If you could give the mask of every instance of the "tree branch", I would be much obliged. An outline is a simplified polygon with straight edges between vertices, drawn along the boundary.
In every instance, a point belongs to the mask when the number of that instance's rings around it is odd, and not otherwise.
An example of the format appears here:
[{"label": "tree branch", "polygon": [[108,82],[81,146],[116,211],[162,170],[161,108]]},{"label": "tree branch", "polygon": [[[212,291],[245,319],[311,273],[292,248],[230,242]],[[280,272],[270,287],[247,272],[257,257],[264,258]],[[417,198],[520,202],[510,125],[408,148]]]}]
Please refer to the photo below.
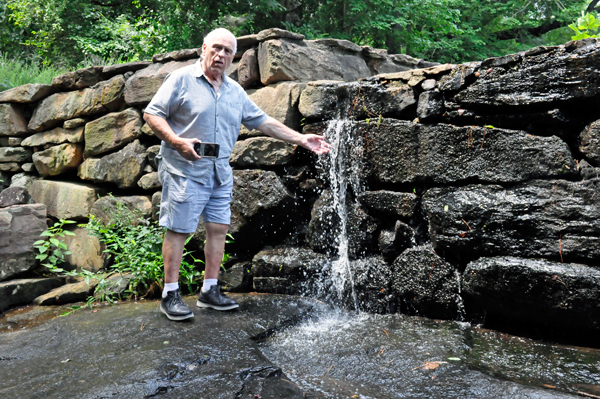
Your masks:
[{"label": "tree branch", "polygon": [[550,23],[544,24],[536,27],[528,28],[520,28],[497,32],[496,37],[500,40],[505,40],[514,39],[520,37],[525,33],[538,37],[550,31],[564,26],[563,24],[557,21],[553,21]]},{"label": "tree branch", "polygon": [[597,5],[600,1],[600,0],[593,0],[588,6],[586,9],[586,12],[599,11],[600,9],[600,7],[597,7]]}]

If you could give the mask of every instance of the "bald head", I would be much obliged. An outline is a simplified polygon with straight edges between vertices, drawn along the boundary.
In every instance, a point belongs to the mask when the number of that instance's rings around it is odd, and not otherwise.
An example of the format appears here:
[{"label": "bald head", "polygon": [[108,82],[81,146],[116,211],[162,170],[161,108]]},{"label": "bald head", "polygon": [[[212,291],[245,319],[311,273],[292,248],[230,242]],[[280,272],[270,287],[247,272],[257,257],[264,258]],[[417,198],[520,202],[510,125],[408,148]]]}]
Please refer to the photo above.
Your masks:
[{"label": "bald head", "polygon": [[205,35],[203,43],[208,46],[216,40],[224,38],[228,38],[233,42],[234,46],[233,52],[235,53],[237,50],[237,41],[235,36],[228,30],[224,28],[218,28]]}]

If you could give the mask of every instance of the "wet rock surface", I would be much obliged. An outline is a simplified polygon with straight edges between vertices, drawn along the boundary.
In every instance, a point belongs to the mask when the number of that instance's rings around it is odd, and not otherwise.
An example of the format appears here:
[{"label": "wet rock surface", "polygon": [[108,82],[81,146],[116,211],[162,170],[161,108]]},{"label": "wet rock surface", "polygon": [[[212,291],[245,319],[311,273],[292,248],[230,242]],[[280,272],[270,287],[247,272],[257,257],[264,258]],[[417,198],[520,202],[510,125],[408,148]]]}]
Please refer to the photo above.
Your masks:
[{"label": "wet rock surface", "polygon": [[595,263],[600,253],[600,243],[598,239],[600,232],[600,211],[597,205],[598,179],[575,182],[556,180],[538,180],[508,188],[495,185],[473,185],[457,188],[434,188],[424,194],[422,204],[423,210],[429,221],[429,231],[434,248],[439,253],[456,253],[467,259],[471,257],[508,255],[575,262],[581,261]]}]

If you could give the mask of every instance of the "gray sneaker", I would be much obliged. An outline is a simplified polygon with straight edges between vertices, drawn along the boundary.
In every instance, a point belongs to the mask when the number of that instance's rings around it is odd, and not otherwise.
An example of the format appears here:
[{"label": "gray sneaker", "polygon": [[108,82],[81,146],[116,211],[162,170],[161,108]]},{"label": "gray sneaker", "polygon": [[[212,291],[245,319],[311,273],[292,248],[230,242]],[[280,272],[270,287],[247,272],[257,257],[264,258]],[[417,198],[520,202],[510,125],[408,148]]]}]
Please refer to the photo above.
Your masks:
[{"label": "gray sneaker", "polygon": [[178,289],[176,290],[167,292],[167,296],[161,300],[160,309],[170,320],[174,320],[179,321],[194,317],[194,315],[190,308],[186,306],[182,299],[180,295],[180,290]]},{"label": "gray sneaker", "polygon": [[203,292],[201,289],[197,302],[197,307],[210,308],[223,311],[224,310],[229,310],[234,309],[239,307],[239,304],[234,300],[221,293],[219,287],[216,285],[212,285],[208,292]]}]

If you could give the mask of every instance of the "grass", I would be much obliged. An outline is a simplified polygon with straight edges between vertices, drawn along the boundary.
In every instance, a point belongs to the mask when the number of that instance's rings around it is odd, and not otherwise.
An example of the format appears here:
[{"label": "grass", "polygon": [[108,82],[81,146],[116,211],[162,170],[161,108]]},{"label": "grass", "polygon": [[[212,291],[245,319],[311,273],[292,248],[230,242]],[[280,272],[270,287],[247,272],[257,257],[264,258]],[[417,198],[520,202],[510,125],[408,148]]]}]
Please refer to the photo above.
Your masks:
[{"label": "grass", "polygon": [[0,91],[6,90],[29,83],[35,83],[50,84],[53,77],[60,75],[69,71],[67,68],[50,66],[44,66],[41,62],[33,60],[31,61],[16,60],[10,58],[4,54],[0,54]]}]

